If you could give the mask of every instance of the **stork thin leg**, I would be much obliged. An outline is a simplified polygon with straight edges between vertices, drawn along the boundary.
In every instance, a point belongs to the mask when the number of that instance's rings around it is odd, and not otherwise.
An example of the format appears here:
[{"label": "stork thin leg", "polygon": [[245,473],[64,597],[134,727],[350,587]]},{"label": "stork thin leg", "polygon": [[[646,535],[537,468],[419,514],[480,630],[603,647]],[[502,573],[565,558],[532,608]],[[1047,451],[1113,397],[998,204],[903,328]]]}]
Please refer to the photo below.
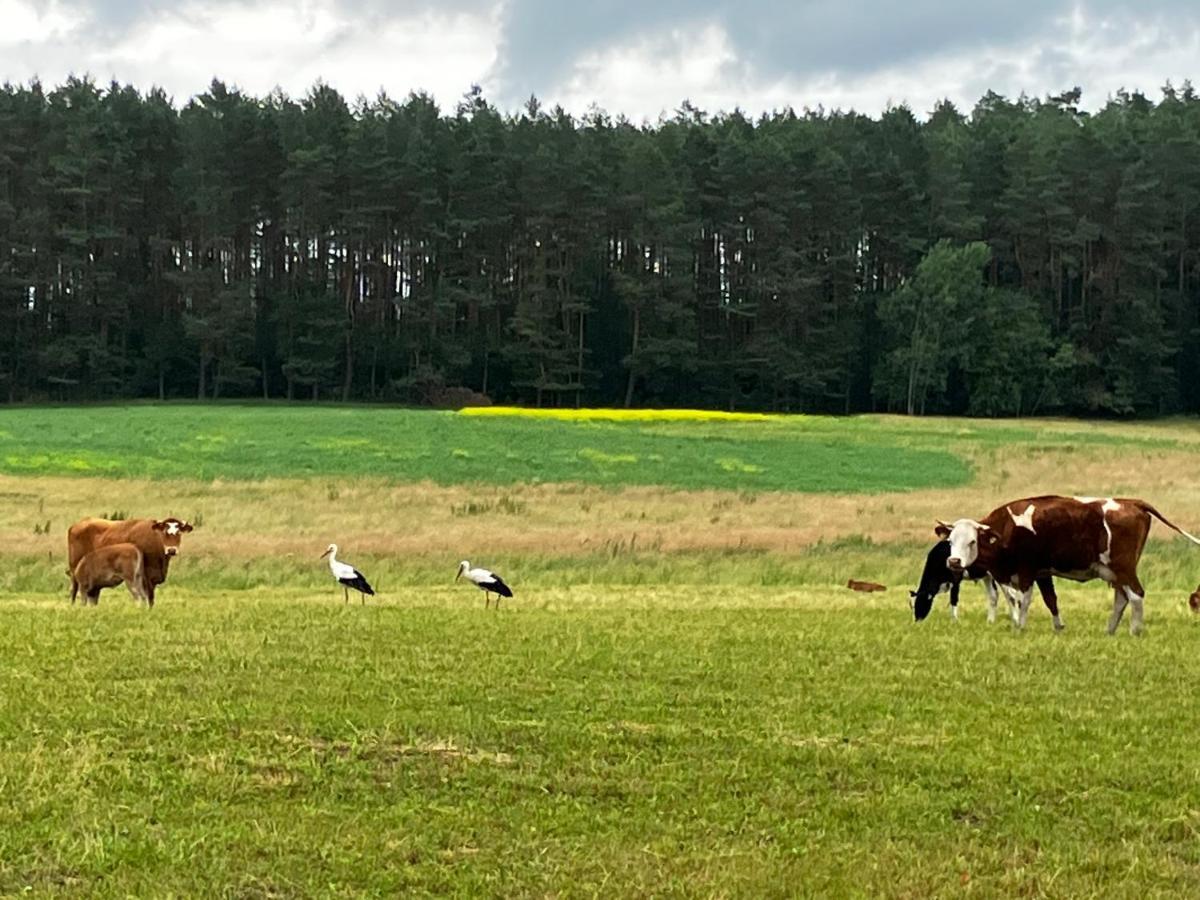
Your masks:
[{"label": "stork thin leg", "polygon": [[348,603],[348,589],[345,587],[343,588],[344,592],[344,603]]}]

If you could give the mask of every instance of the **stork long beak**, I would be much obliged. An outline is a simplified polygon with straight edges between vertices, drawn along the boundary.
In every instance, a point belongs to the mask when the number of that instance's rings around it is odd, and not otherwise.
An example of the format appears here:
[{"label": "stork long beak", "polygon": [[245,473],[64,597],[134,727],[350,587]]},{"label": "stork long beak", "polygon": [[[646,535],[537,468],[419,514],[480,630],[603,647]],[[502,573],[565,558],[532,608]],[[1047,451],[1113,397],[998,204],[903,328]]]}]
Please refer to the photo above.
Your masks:
[{"label": "stork long beak", "polygon": [[322,559],[326,557],[331,552],[330,549],[328,549],[321,554],[320,553],[319,559]]},{"label": "stork long beak", "polygon": [[462,571],[460,568],[456,574],[454,581],[457,582],[461,576],[462,575]]}]

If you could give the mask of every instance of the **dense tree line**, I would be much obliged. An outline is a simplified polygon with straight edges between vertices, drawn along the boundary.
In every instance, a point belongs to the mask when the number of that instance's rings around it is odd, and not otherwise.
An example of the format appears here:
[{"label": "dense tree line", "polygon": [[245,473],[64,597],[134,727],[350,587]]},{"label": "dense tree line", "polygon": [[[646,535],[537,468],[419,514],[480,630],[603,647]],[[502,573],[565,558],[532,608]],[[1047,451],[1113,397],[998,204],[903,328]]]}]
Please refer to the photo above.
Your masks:
[{"label": "dense tree line", "polygon": [[709,115],[685,103],[673,118],[640,127],[597,111],[580,120],[532,101],[517,115],[503,115],[474,90],[448,115],[424,95],[352,103],[320,84],[299,102],[277,93],[258,100],[217,82],[180,110],[161,92],[73,79],[49,92],[36,84],[0,88],[0,397],[10,401],[164,397],[288,397],[454,403],[480,396],[539,405],[691,405],[807,411],[887,410],[984,414],[1147,414],[1200,410],[1200,101],[1189,86],[1165,89],[1157,104],[1138,94],[1119,94],[1094,114],[1080,110],[1078,90],[1042,100],[986,95],[968,115],[943,102],[922,122],[903,106],[875,117],[839,112]]}]

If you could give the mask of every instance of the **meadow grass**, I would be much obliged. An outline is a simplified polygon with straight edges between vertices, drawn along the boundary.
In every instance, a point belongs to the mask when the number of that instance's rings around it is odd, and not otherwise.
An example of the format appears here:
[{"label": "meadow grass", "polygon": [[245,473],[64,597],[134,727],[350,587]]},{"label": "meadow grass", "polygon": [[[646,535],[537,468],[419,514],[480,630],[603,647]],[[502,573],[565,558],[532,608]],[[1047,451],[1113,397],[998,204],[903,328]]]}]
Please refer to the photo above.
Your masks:
[{"label": "meadow grass", "polygon": [[1200,816],[1195,807],[1197,709],[1185,692],[1200,671],[1197,624],[1180,611],[1158,610],[1141,641],[1103,637],[1104,601],[1080,590],[1063,592],[1069,631],[1054,636],[1039,609],[1027,634],[984,624],[978,600],[968,596],[958,627],[938,615],[918,629],[895,600],[816,589],[736,588],[712,604],[697,587],[568,588],[485,614],[478,593],[441,584],[400,589],[367,607],[344,606],[335,592],[203,592],[180,586],[149,615],[115,592],[88,611],[40,597],[8,602],[0,623],[8,658],[0,676],[0,892],[94,896],[279,896],[428,894],[470,896],[951,896],[1181,896],[1200,891]]},{"label": "meadow grass", "polygon": [[[1200,889],[1200,815],[1194,806],[1196,713],[1186,691],[1197,675],[1200,625],[1185,603],[1200,576],[1200,550],[1155,525],[1141,569],[1148,591],[1145,636],[1104,636],[1111,594],[1101,585],[1059,585],[1067,631],[1055,636],[1039,603],[1025,632],[985,624],[981,588],[964,587],[961,624],[950,624],[944,595],[928,621],[914,625],[907,604],[938,518],[983,514],[1001,501],[1043,492],[1144,496],[1193,533],[1200,528],[1200,428],[1192,421],[1147,424],[800,418],[741,423],[528,421],[374,409],[169,406],[9,410],[0,415],[0,457],[47,460],[0,476],[0,895],[149,896],[998,896],[1188,896]],[[116,513],[183,516],[197,523],[150,613],[115,588],[93,610],[66,605],[65,529],[77,517]],[[376,584],[378,598],[346,606],[318,555],[331,540]],[[461,557],[498,569],[518,594],[497,613],[484,610],[481,592],[452,578]],[[753,472],[707,464],[728,457],[810,468],[773,491]],[[842,587],[849,577],[886,583],[884,594],[858,595]],[[830,467],[831,457],[886,470],[870,477]],[[680,477],[642,463],[654,454],[691,469]],[[445,457],[481,466],[433,474]],[[530,458],[559,481],[528,477]],[[69,465],[87,451],[97,465]]]},{"label": "meadow grass", "polygon": [[871,493],[963,484],[970,478],[969,465],[946,444],[968,445],[975,434],[901,429],[872,422],[783,416],[766,422],[558,421],[506,417],[484,418],[451,413],[371,407],[343,408],[277,405],[148,405],[14,408],[0,412],[0,474],[171,478],[373,477],[405,482],[428,480],[438,484],[570,482],[616,486],[652,485],[683,489],[736,489]]}]

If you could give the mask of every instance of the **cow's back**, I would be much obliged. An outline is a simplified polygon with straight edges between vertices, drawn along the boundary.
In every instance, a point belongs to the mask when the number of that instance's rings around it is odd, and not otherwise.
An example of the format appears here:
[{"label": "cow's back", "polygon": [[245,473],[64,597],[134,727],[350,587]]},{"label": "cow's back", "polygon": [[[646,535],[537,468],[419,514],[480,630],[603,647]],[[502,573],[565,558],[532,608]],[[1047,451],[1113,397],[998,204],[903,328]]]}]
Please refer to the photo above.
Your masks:
[{"label": "cow's back", "polygon": [[1012,501],[993,511],[983,522],[999,532],[1004,549],[1001,555],[1004,563],[996,573],[1004,581],[1014,571],[1053,573],[1067,576],[1089,572],[1108,548],[1109,540],[1102,505],[1059,496],[1041,496]]},{"label": "cow's back", "polygon": [[71,573],[82,558],[97,548],[120,543],[132,543],[143,552],[148,574],[158,581],[165,580],[167,565],[165,549],[160,533],[153,528],[155,520],[150,518],[111,520],[100,518],[86,518],[72,525],[68,532],[68,565]]}]

